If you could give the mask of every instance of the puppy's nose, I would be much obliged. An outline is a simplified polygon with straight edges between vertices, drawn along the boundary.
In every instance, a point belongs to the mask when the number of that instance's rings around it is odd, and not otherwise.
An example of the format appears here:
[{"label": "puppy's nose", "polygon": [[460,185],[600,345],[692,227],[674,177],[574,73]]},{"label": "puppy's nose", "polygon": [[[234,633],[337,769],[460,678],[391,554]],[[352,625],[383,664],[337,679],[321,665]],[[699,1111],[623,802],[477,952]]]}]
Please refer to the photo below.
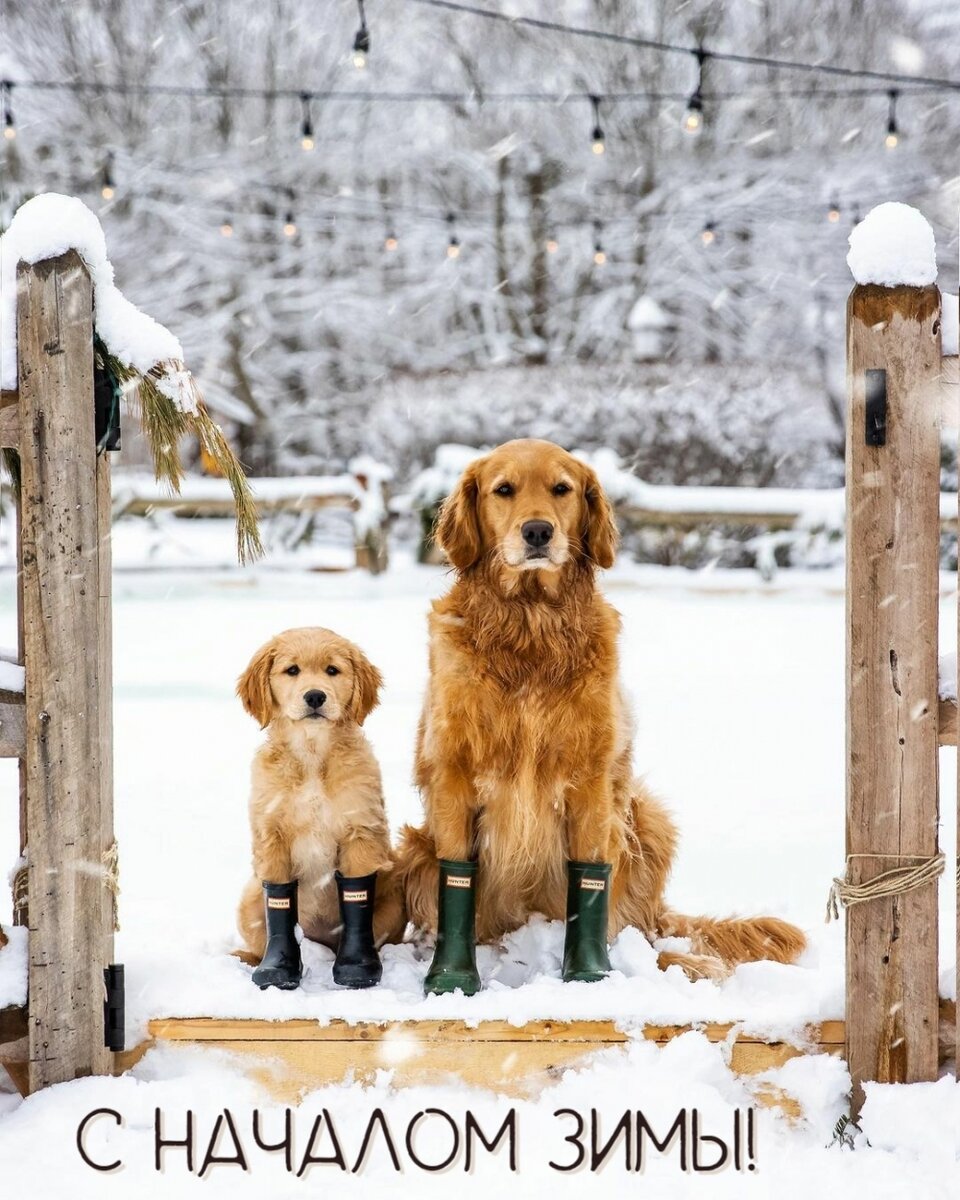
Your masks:
[{"label": "puppy's nose", "polygon": [[326,694],[319,690],[310,690],[305,693],[303,698],[308,707],[312,709],[317,710],[322,707],[326,699]]},{"label": "puppy's nose", "polygon": [[521,535],[526,544],[532,548],[539,549],[547,545],[553,535],[553,527],[551,522],[540,520],[525,521],[521,528]]}]

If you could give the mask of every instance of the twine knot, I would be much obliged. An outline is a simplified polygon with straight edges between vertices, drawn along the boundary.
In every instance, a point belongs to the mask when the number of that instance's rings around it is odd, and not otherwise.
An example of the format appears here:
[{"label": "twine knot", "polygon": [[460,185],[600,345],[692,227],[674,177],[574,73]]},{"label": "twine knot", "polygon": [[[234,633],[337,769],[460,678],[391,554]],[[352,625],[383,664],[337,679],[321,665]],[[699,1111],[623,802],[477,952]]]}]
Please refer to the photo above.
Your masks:
[{"label": "twine knot", "polygon": [[[945,866],[945,854],[941,851],[928,858],[918,855],[878,854],[851,854],[846,857],[847,869],[843,878],[834,877],[827,900],[826,923],[838,918],[840,906],[847,908],[873,899],[904,894],[934,881],[943,873]],[[853,858],[884,858],[921,860],[909,866],[898,866],[883,872],[864,882],[852,883],[847,878],[850,863]],[[960,865],[958,865],[958,878],[960,878]]]}]

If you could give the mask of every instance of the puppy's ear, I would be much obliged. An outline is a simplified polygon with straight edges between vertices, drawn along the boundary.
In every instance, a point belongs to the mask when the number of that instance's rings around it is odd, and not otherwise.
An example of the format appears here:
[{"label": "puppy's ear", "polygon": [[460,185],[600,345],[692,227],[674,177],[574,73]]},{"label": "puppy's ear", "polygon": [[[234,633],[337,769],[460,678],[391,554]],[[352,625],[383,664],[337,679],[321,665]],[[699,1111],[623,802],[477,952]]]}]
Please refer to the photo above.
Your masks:
[{"label": "puppy's ear", "polygon": [[379,690],[383,683],[382,675],[370,662],[361,650],[355,647],[350,654],[354,677],[353,689],[349,708],[350,714],[361,726],[369,714],[379,704]]},{"label": "puppy's ear", "polygon": [[591,467],[583,466],[586,478],[585,493],[585,514],[583,534],[583,555],[603,569],[613,565],[619,540],[619,533],[612,507],[606,497],[595,473]]},{"label": "puppy's ear", "polygon": [[238,681],[236,691],[246,711],[257,720],[262,730],[272,720],[274,704],[270,683],[270,675],[276,656],[276,643],[272,640],[259,649]]},{"label": "puppy's ear", "polygon": [[482,552],[482,542],[479,522],[478,503],[479,486],[477,464],[473,464],[465,470],[456,488],[444,501],[434,533],[434,538],[453,566],[460,571],[466,571],[478,561]]}]

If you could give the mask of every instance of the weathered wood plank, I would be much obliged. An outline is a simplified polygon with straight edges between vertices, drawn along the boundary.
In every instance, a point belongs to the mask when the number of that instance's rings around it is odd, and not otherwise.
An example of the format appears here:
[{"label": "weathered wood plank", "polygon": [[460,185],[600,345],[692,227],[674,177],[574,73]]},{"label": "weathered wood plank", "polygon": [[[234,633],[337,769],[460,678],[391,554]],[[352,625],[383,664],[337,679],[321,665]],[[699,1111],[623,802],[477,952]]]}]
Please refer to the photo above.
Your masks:
[{"label": "weathered wood plank", "polygon": [[[489,1042],[571,1041],[609,1044],[629,1042],[632,1035],[619,1030],[614,1022],[601,1020],[531,1021],[519,1026],[498,1020],[485,1020],[474,1026],[458,1020],[423,1020],[377,1023],[334,1020],[325,1025],[307,1018],[276,1021],[241,1018],[153,1018],[148,1025],[150,1037],[160,1040],[193,1041],[225,1041],[366,1042],[393,1039],[400,1036],[418,1041]],[[735,1027],[732,1023],[708,1023],[701,1025],[644,1025],[641,1035],[648,1040],[666,1042],[696,1028],[712,1042],[726,1041]],[[803,1041],[812,1044],[843,1044],[844,1030],[842,1021],[827,1021],[809,1026],[804,1032]],[[737,1031],[737,1043],[764,1045],[769,1044],[758,1036]]]},{"label": "weathered wood plank", "polygon": [[16,1041],[26,1036],[28,1028],[27,1023],[27,1008],[12,1006],[0,1008],[0,1045]]},{"label": "weathered wood plank", "polygon": [[[848,393],[847,432],[847,828],[848,878],[860,883],[896,866],[933,855],[937,848],[938,790],[938,699],[937,660],[940,420],[940,296],[936,287],[888,289],[870,285],[854,287],[847,309]],[[905,895],[872,900],[846,910],[846,1050],[854,1083],[854,1109],[862,1103],[862,1081],[909,1082],[937,1078],[937,888],[933,884]],[[885,444],[867,445],[867,370],[885,370],[886,421]]]},{"label": "weathered wood plank", "polygon": [[115,929],[117,925],[117,883],[118,858],[114,847],[113,744],[112,571],[112,511],[110,455],[105,451],[97,458],[96,475],[98,577],[97,636],[98,717],[99,731],[100,834],[101,860],[108,872],[105,881],[108,893],[102,907],[103,929],[103,951],[105,964],[113,961]]},{"label": "weathered wood plank", "polygon": [[25,694],[0,689],[0,757],[22,757],[25,746]]},{"label": "weathered wood plank", "polygon": [[29,852],[29,899],[30,1091],[80,1076],[109,1071],[110,1057],[103,1044],[104,890],[100,812],[100,713],[98,697],[99,562],[93,391],[92,285],[81,258],[73,252],[19,270],[17,313],[21,434],[24,663],[28,673],[25,750]]},{"label": "weathered wood plank", "polygon": [[0,447],[11,449],[19,449],[19,411],[18,407],[0,407]]},{"label": "weathered wood plank", "polygon": [[938,718],[939,744],[953,746],[958,745],[958,709],[957,700],[940,698],[938,704]]}]

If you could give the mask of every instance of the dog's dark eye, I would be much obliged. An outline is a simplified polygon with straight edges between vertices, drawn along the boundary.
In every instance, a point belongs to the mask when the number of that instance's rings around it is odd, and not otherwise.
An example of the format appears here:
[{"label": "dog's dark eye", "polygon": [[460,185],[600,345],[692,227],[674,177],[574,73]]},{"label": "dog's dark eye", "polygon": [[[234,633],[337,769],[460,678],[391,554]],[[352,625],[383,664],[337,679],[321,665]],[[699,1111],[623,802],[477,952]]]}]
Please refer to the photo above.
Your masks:
[{"label": "dog's dark eye", "polygon": [[572,490],[570,486],[564,483],[557,483],[552,489],[552,493],[556,496],[560,496],[568,494]]},{"label": "dog's dark eye", "polygon": [[290,676],[297,676],[300,672],[299,666],[295,665],[291,665],[290,667],[286,668],[285,673]]},{"label": "dog's dark eye", "polygon": [[330,676],[337,676],[340,672],[339,668],[331,664],[326,669],[326,673]]},{"label": "dog's dark eye", "polygon": [[512,485],[508,483],[503,483],[494,489],[495,494],[507,497],[514,495],[514,489]]}]

